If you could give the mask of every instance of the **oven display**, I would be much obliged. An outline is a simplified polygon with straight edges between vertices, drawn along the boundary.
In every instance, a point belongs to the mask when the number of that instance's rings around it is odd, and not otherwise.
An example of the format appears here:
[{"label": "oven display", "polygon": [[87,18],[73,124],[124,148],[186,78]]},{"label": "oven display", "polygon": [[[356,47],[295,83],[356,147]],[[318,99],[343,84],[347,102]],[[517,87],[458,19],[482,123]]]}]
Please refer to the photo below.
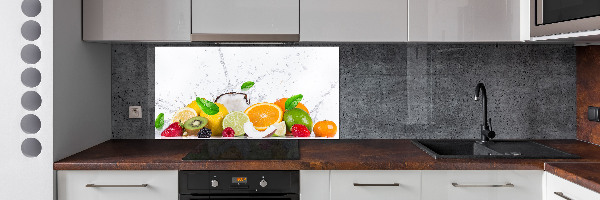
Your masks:
[{"label": "oven display", "polygon": [[232,183],[235,184],[246,184],[247,182],[247,177],[232,177]]}]

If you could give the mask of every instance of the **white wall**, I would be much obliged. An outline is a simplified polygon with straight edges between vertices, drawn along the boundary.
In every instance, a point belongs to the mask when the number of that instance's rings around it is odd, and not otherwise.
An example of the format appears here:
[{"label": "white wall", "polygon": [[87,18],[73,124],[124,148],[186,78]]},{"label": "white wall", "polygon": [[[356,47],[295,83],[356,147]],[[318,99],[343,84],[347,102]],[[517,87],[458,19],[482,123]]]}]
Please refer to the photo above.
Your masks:
[{"label": "white wall", "polygon": [[[110,45],[102,44],[90,44],[81,42],[81,0],[59,0],[51,1],[41,0],[41,12],[34,16],[26,16],[21,9],[23,0],[11,0],[9,1],[0,1],[0,45],[0,84],[2,88],[2,95],[0,99],[0,120],[2,124],[0,146],[0,199],[51,199],[55,197],[53,162],[107,140],[111,138],[111,103],[111,86]],[[23,23],[32,19],[41,25],[41,37],[30,41],[21,35],[21,27]],[[41,105],[38,109],[28,110],[21,105],[21,98],[26,91],[34,91],[42,97]],[[27,68],[35,68],[41,73],[41,82],[38,86],[28,87],[21,82],[21,74]],[[21,59],[21,50],[26,45],[35,45],[40,48],[41,58],[38,62],[28,64]],[[21,127],[21,119],[28,114],[36,115],[41,123],[39,131],[28,135]],[[22,144],[26,139],[39,141],[42,150],[38,156],[26,156],[21,152]]]},{"label": "white wall", "polygon": [[81,0],[54,0],[54,7],[54,117],[54,162],[110,139],[112,135],[111,130],[111,68],[110,45],[104,44],[82,42],[81,11]]},{"label": "white wall", "polygon": [[[52,40],[53,33],[52,8],[52,1],[41,0],[41,11],[38,15],[31,17],[26,16],[21,10],[22,0],[5,0],[0,2],[0,85],[2,89],[0,96],[0,151],[0,199],[4,200],[21,199],[53,199],[53,171],[52,167],[53,161],[53,122],[52,118],[53,106],[53,90],[52,65],[53,61]],[[26,40],[21,34],[21,25],[28,20],[33,20],[40,24],[41,30],[41,36],[33,41]],[[32,67],[38,69],[42,75],[40,84],[32,88],[25,86],[21,81],[21,74],[25,69]],[[21,104],[21,97],[27,91],[33,91],[38,93],[42,99],[41,106],[33,111],[26,110]],[[38,46],[41,52],[41,58],[38,63],[28,64],[21,59],[21,49],[29,44]],[[27,114],[35,114],[40,120],[40,130],[32,134],[26,134],[21,128],[21,119]],[[26,157],[21,150],[21,145],[25,139],[36,140],[41,144],[41,153],[35,157]]]}]

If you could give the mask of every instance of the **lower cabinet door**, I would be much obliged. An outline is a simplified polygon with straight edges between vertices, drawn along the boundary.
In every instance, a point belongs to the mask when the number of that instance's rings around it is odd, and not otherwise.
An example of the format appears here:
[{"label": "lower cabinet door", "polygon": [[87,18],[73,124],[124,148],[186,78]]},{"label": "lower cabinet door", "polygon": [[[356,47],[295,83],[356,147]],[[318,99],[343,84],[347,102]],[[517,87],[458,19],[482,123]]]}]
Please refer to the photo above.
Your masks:
[{"label": "lower cabinet door", "polygon": [[422,176],[422,200],[509,200],[542,200],[542,183],[543,171],[533,170],[444,170],[442,171],[433,170],[429,171],[423,171]]},{"label": "lower cabinet door", "polygon": [[299,174],[300,174],[300,200],[330,200],[330,170],[301,170]]},{"label": "lower cabinet door", "polygon": [[330,182],[331,200],[420,200],[421,171],[381,171],[383,170],[371,171],[367,170],[359,171],[332,170],[331,175]]},{"label": "lower cabinet door", "polygon": [[100,170],[66,170],[57,172],[57,190],[58,200],[159,200],[178,200],[178,173],[174,170],[141,171],[133,170],[114,170],[110,171]]},{"label": "lower cabinet door", "polygon": [[545,200],[600,200],[600,194],[571,182],[549,173],[546,173],[546,181]]}]

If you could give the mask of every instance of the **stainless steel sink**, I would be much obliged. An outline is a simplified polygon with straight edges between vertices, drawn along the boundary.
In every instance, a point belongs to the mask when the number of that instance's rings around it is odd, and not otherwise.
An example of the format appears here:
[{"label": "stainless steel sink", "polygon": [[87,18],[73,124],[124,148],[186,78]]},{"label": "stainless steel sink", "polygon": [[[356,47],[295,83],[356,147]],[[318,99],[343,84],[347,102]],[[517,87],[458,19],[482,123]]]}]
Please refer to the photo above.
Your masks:
[{"label": "stainless steel sink", "polygon": [[453,158],[502,158],[525,159],[573,159],[580,158],[579,156],[561,151],[532,141],[505,141],[507,140],[492,141],[481,143],[475,140],[412,140],[413,143],[427,153],[436,159]]}]

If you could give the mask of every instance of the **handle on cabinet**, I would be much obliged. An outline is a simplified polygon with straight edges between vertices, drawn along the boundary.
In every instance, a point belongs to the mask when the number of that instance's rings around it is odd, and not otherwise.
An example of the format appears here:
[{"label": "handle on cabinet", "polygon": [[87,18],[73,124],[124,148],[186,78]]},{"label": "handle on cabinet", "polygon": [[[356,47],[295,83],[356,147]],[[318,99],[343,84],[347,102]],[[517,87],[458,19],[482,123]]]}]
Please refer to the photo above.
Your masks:
[{"label": "handle on cabinet", "polygon": [[515,186],[511,183],[509,183],[501,185],[467,185],[455,183],[452,183],[452,186],[457,187],[513,187]]},{"label": "handle on cabinet", "polygon": [[400,186],[400,184],[399,183],[385,184],[365,184],[357,183],[353,183],[354,186]]},{"label": "handle on cabinet", "polygon": [[554,194],[566,200],[572,200],[572,199],[566,196],[561,192],[554,192]]},{"label": "handle on cabinet", "polygon": [[86,184],[86,187],[147,187],[148,185],[148,184],[132,185],[102,185],[90,184]]}]

